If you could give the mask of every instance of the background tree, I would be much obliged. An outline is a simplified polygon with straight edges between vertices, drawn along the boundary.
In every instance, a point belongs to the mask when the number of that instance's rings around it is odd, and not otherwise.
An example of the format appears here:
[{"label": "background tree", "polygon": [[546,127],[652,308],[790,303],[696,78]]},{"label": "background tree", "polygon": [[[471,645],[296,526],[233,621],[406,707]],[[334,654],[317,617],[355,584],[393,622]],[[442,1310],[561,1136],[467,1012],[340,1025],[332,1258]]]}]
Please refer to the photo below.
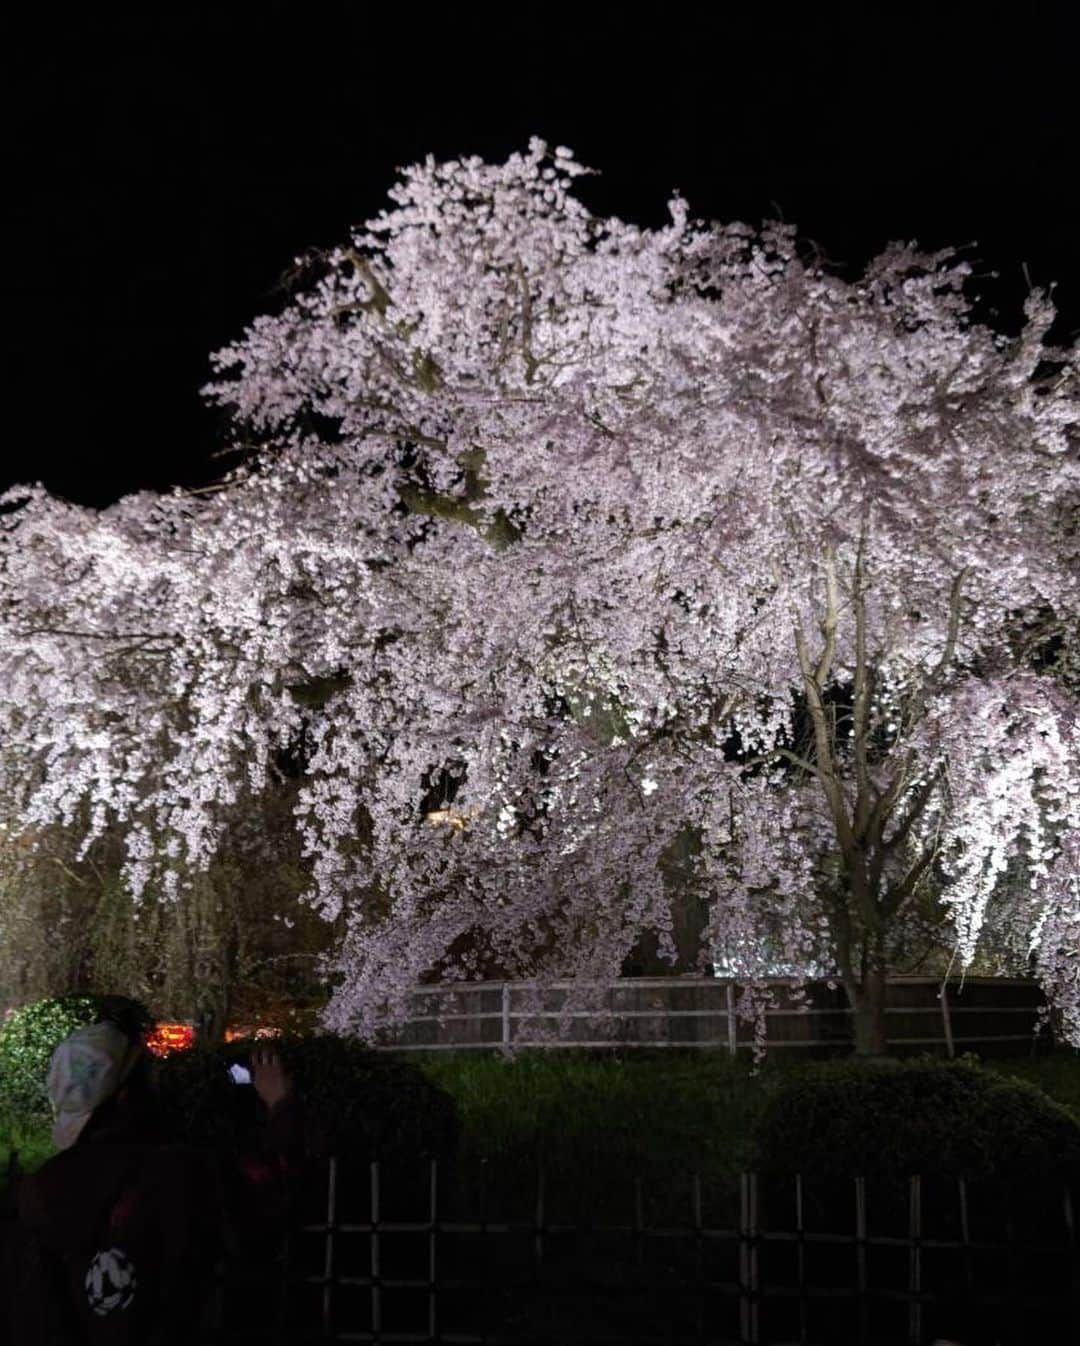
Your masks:
[{"label": "background tree", "polygon": [[86,818],[25,831],[0,845],[0,1004],[14,1006],[67,993],[130,994],[149,1006],[158,1019],[179,1018],[199,1023],[208,1035],[220,1040],[228,1023],[269,1019],[305,1022],[324,997],[313,965],[333,941],[334,929],[295,901],[310,881],[299,855],[300,844],[291,811],[295,804],[296,782],[284,775],[263,794],[236,808],[208,869],[193,874],[183,901],[134,904],[123,881],[124,837],[122,827],[111,825],[80,857],[80,844],[86,832]]},{"label": "background tree", "polygon": [[[1021,337],[1011,342],[970,320],[968,262],[893,244],[850,284],[800,254],[791,226],[698,225],[677,196],[661,231],[593,218],[569,193],[581,166],[536,141],[501,167],[471,159],[412,167],[390,194],[395,205],[340,248],[298,262],[292,297],[217,356],[210,398],[228,407],[251,456],[214,494],[130,497],[95,517],[24,487],[3,520],[4,730],[14,768],[2,784],[28,827],[91,805],[88,839],[114,818],[125,829],[127,890],[174,901],[213,859],[239,791],[264,791],[273,754],[303,737],[306,763],[295,810],[312,883],[304,899],[343,933],[321,970],[335,982],[324,1024],[365,1034],[404,1012],[408,988],[459,947],[444,976],[474,976],[488,955],[514,976],[575,977],[584,1006],[586,981],[614,976],[644,931],[675,961],[666,859],[677,836],[692,838],[682,876],[708,908],[697,965],[720,960],[755,992],[773,967],[837,973],[855,1010],[859,1051],[883,1050],[883,978],[938,904],[962,966],[971,966],[993,902],[1077,1040],[1077,698],[1063,676],[1078,617],[1076,352],[1042,344],[1054,314],[1049,294],[1032,292]],[[1036,656],[1053,640],[1064,652],[1052,668]]]}]

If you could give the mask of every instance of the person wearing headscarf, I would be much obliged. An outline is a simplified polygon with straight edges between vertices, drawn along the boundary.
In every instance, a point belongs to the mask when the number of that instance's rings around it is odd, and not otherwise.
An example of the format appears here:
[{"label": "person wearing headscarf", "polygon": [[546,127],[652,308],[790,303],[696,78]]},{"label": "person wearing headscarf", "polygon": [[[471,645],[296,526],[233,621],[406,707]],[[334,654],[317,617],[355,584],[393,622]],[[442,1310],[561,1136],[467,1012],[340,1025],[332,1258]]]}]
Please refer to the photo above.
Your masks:
[{"label": "person wearing headscarf", "polygon": [[103,1020],[75,1030],[53,1052],[46,1085],[54,1114],[53,1139],[59,1152],[18,1183],[18,1216],[24,1243],[16,1316],[20,1346],[192,1346],[208,1321],[215,1272],[227,1246],[232,1212],[246,1204],[249,1214],[278,1209],[277,1192],[290,1155],[294,1163],[301,1143],[301,1111],[276,1055],[260,1049],[251,1055],[254,1083],[268,1110],[260,1144],[241,1157],[240,1173],[225,1172],[209,1153],[174,1142],[149,1085],[146,1047],[114,1023]]}]

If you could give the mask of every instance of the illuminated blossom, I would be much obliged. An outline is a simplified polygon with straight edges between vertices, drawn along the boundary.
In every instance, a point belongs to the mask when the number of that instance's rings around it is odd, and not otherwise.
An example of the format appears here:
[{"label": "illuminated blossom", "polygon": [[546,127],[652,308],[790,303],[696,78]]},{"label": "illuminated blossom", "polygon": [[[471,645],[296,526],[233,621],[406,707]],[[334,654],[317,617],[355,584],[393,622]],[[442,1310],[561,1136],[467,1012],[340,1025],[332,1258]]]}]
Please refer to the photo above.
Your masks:
[{"label": "illuminated blossom", "polygon": [[[324,1024],[364,1033],[404,1012],[405,993],[471,931],[510,973],[536,981],[609,979],[646,929],[673,960],[671,897],[657,864],[681,827],[700,839],[689,880],[711,905],[698,966],[728,968],[745,983],[749,1014],[772,967],[839,975],[860,1013],[862,1047],[873,1049],[890,944],[931,884],[952,922],[961,965],[973,958],[991,894],[1005,892],[1012,921],[1076,1043],[1080,746],[1076,698],[1017,641],[1034,624],[1072,649],[1080,606],[1076,352],[1043,344],[1055,312],[1048,293],[1031,294],[1021,337],[1009,341],[970,320],[966,262],[894,243],[852,284],[801,258],[792,226],[701,225],[677,196],[661,230],[594,218],[571,194],[582,166],[536,141],[501,167],[474,158],[407,169],[386,211],[343,246],[299,263],[291,300],[217,355],[208,395],[259,448],[215,493],[136,494],[97,514],[28,487],[7,493],[2,545],[3,787],[25,826],[86,817],[88,841],[113,824],[125,832],[132,900],[180,898],[183,871],[209,863],[229,809],[266,789],[272,754],[304,739],[306,767],[296,816],[312,871],[307,901],[346,932],[323,971],[336,980]],[[424,810],[425,782],[438,777],[447,797]],[[444,976],[475,975],[476,947]]]}]

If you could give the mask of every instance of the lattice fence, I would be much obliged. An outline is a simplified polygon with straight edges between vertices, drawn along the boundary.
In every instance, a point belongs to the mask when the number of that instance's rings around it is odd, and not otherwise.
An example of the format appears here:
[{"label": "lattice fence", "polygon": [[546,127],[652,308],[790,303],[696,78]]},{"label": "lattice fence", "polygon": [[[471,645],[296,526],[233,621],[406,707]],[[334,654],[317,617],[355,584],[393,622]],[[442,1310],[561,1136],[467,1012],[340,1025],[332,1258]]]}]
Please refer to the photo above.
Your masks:
[{"label": "lattice fence", "polygon": [[[588,1227],[553,1221],[543,1169],[537,1169],[531,1212],[523,1219],[492,1218],[486,1194],[478,1218],[456,1219],[445,1211],[434,1160],[406,1218],[377,1162],[367,1165],[368,1192],[352,1216],[341,1208],[339,1160],[325,1163],[325,1216],[296,1225],[275,1280],[270,1339],[380,1342],[608,1342],[697,1346],[868,1343],[921,1345],[945,1334],[963,1342],[1073,1341],[1080,1330],[1080,1273],[1072,1189],[1059,1187],[1027,1195],[1020,1211],[1003,1202],[1000,1191],[914,1176],[885,1193],[863,1178],[814,1190],[799,1177],[767,1183],[751,1173],[741,1176],[722,1222],[708,1220],[700,1178],[691,1174],[685,1221],[650,1224],[640,1178],[633,1178],[632,1218],[626,1223]],[[250,1327],[251,1304],[267,1298],[252,1285],[232,1288],[241,1309],[233,1328]],[[225,1304],[224,1281],[212,1343],[235,1340],[220,1333]],[[318,1194],[310,1191],[304,1207],[309,1218]]]}]

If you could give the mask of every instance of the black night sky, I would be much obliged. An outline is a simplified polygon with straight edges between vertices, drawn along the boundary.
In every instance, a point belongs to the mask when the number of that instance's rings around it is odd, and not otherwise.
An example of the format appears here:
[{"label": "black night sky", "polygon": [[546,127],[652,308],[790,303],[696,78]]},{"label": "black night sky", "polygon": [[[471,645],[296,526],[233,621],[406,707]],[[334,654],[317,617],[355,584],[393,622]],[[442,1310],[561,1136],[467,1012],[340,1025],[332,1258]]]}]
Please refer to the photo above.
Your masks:
[{"label": "black night sky", "polygon": [[454,7],[433,18],[422,5],[376,27],[366,4],[236,4],[99,8],[74,22],[57,11],[7,31],[4,79],[4,484],[35,479],[67,499],[98,508],[133,490],[208,483],[225,471],[220,428],[198,398],[209,355],[275,302],[274,285],[299,251],[336,242],[383,207],[398,164],[476,153],[498,162],[537,134],[602,172],[578,190],[591,210],[660,226],[672,188],[680,189],[695,216],[756,222],[780,214],[853,271],[891,238],[917,239],[926,248],[977,241],[982,269],[1002,274],[984,287],[1002,330],[1015,330],[1025,287],[1022,262],[1035,285],[1058,281],[1058,341],[1080,330],[1080,195],[1074,193],[1079,125],[1064,9],[1004,10],[1000,30],[988,30],[982,7],[941,26],[940,10],[906,7],[889,33],[858,32],[841,7],[792,22],[783,8],[736,21],[719,5],[713,17],[631,19],[617,7],[539,8],[507,21],[505,7]]}]

